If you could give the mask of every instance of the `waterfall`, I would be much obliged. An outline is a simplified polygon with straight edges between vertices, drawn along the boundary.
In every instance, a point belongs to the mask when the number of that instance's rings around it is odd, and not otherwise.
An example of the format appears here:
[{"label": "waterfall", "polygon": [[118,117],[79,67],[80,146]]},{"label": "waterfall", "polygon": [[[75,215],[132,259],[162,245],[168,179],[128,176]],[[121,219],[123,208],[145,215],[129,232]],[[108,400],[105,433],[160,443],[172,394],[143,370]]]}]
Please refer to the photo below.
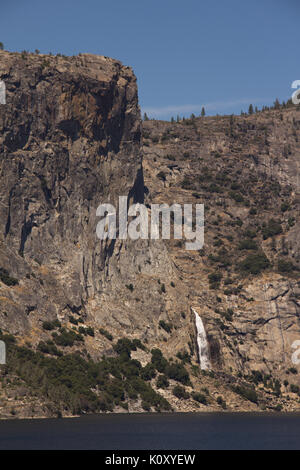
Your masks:
[{"label": "waterfall", "polygon": [[195,321],[197,333],[197,341],[199,358],[200,366],[201,370],[204,370],[211,369],[211,365],[209,357],[209,350],[207,338],[204,326],[201,318],[199,314],[192,308],[192,311],[195,315]]}]

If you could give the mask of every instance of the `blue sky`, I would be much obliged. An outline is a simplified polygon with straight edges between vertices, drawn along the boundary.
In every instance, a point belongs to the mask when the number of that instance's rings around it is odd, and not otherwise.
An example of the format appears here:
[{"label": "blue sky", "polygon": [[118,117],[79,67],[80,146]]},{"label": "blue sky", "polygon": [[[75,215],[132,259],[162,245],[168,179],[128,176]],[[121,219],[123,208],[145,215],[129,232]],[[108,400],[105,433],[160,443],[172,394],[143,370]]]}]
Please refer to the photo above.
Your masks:
[{"label": "blue sky", "polygon": [[181,0],[54,0],[47,2],[40,0],[1,0],[0,39],[7,50],[16,51],[39,49],[43,53],[61,53],[69,55],[85,52],[107,55],[120,60],[125,64],[132,66],[138,78],[140,106],[150,116],[167,120],[173,115],[188,116],[192,113],[199,115],[203,104],[208,114],[229,114],[247,110],[250,102],[258,106],[272,103],[276,97],[284,101],[292,95],[291,83],[300,78],[300,70],[297,46],[300,41],[300,31],[299,22],[300,0]]}]

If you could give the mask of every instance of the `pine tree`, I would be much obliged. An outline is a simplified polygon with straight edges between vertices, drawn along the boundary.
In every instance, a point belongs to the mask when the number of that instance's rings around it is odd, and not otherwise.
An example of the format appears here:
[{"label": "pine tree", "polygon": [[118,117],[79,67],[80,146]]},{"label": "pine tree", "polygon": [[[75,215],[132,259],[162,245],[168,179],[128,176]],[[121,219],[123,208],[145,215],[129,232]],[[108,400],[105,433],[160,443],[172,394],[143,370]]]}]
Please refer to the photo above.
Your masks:
[{"label": "pine tree", "polygon": [[280,103],[277,97],[274,103],[274,109],[280,109]]},{"label": "pine tree", "polygon": [[1,41],[0,44],[0,50],[4,50],[4,45]]},{"label": "pine tree", "polygon": [[201,115],[203,117],[204,117],[206,113],[205,110],[204,106],[203,108],[202,106]]},{"label": "pine tree", "polygon": [[148,121],[149,119],[146,113],[144,113],[144,119],[143,117],[144,121]]},{"label": "pine tree", "polygon": [[252,104],[249,105],[248,114],[251,115],[252,115],[254,111],[253,106]]}]

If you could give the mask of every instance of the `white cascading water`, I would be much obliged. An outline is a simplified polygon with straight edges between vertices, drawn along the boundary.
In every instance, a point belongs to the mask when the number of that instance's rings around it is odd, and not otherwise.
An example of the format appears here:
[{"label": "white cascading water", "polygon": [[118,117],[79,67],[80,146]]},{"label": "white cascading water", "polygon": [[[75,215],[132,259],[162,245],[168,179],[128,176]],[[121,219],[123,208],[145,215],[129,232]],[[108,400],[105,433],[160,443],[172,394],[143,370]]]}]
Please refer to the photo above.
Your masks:
[{"label": "white cascading water", "polygon": [[201,318],[199,314],[192,308],[192,311],[195,315],[195,321],[197,333],[197,341],[199,357],[200,366],[201,370],[206,370],[211,369],[211,365],[209,357],[209,350],[207,338],[204,326]]}]

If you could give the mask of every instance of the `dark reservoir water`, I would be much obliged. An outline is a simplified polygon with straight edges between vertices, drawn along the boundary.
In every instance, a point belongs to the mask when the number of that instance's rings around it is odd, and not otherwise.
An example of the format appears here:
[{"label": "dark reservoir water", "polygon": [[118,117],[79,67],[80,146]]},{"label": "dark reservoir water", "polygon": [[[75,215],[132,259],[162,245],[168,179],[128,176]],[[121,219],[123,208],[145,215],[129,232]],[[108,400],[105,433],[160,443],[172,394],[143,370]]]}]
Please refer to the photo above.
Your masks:
[{"label": "dark reservoir water", "polygon": [[174,414],[108,415],[88,416],[70,419],[16,420],[0,421],[0,449],[64,449],[145,450],[182,450],[227,449],[300,449],[300,413],[294,414],[234,414],[228,413],[220,414],[216,413],[206,414]]}]

